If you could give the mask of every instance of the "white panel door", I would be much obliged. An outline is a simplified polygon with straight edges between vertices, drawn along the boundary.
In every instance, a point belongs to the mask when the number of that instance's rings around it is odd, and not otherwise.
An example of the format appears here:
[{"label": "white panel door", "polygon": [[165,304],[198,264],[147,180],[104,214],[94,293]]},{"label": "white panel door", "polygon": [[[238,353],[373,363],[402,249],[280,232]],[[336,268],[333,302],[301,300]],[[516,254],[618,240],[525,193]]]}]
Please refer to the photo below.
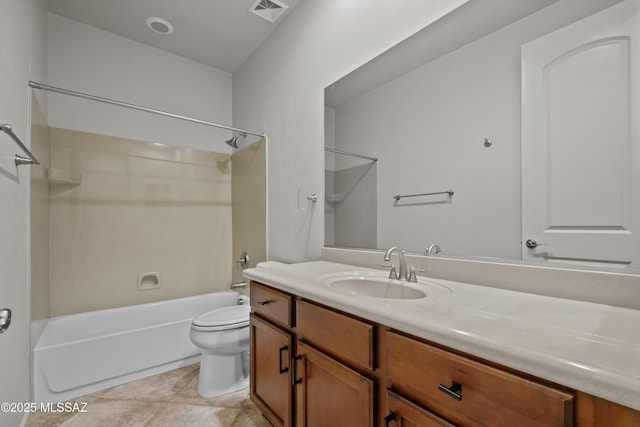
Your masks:
[{"label": "white panel door", "polygon": [[627,0],[585,19],[522,46],[522,193],[523,222],[522,249],[523,259],[539,259],[551,262],[573,262],[624,267],[640,261],[638,232],[640,227],[639,162],[639,88],[640,0]]}]

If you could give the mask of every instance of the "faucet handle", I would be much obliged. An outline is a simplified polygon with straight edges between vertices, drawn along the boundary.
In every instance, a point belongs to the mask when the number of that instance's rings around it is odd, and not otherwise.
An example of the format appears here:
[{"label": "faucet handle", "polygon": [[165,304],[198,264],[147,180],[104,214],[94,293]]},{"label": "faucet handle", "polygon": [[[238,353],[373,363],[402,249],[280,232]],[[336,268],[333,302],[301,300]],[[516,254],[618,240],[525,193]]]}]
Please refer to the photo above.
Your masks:
[{"label": "faucet handle", "polygon": [[441,249],[439,245],[434,243],[424,250],[427,255],[432,254],[439,254],[441,253]]},{"label": "faucet handle", "polygon": [[425,272],[425,269],[416,269],[416,268],[412,266],[410,269],[407,281],[409,282],[416,283],[417,281],[416,271],[417,272]]},{"label": "faucet handle", "polygon": [[390,268],[389,273],[389,279],[396,280],[398,280],[398,274],[396,268],[393,264],[381,264],[381,266],[388,268]]}]

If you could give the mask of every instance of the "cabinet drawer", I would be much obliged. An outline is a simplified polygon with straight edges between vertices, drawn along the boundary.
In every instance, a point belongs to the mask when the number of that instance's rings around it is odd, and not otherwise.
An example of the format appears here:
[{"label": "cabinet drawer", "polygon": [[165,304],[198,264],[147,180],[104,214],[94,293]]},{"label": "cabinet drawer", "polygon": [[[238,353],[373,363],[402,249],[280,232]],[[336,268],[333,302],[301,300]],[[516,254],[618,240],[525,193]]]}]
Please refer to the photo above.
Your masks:
[{"label": "cabinet drawer", "polygon": [[296,327],[298,337],[346,361],[351,362],[368,369],[374,369],[373,352],[373,338],[374,332],[373,325],[301,300],[296,300]]},{"label": "cabinet drawer", "polygon": [[[456,355],[387,330],[386,334],[387,352],[387,372],[393,388],[401,391],[427,406],[443,417],[461,425],[470,426],[566,427],[573,426],[573,395],[563,391],[531,381],[496,368],[490,367],[462,356]],[[460,385],[460,389],[456,390],[455,384]]]},{"label": "cabinet drawer", "polygon": [[404,398],[390,390],[387,390],[386,402],[388,415],[386,417],[383,425],[409,427],[456,427],[441,418],[416,404]]},{"label": "cabinet drawer", "polygon": [[280,291],[252,281],[250,287],[250,302],[253,312],[258,314],[283,326],[288,327],[292,327],[292,296]]}]

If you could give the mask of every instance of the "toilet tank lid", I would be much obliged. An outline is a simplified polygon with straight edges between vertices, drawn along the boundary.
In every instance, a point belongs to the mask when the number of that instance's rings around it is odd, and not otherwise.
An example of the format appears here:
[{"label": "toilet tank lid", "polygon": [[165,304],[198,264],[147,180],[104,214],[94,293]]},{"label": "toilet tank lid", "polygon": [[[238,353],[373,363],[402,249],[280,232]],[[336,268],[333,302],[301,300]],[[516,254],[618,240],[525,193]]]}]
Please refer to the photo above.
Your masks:
[{"label": "toilet tank lid", "polygon": [[250,305],[237,305],[221,308],[204,313],[195,318],[192,323],[196,326],[234,326],[238,327],[250,324],[249,323],[249,314],[251,309]]}]

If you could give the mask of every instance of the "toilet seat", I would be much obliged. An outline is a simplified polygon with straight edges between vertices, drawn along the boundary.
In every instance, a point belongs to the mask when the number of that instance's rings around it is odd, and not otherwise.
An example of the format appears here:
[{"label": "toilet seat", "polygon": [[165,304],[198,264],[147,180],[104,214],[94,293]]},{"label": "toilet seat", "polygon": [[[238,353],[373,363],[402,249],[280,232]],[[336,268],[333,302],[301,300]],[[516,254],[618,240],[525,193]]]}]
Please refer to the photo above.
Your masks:
[{"label": "toilet seat", "polygon": [[195,318],[192,322],[192,328],[196,330],[205,331],[219,331],[237,329],[249,326],[249,321],[250,305],[238,305],[221,308],[207,312]]}]

